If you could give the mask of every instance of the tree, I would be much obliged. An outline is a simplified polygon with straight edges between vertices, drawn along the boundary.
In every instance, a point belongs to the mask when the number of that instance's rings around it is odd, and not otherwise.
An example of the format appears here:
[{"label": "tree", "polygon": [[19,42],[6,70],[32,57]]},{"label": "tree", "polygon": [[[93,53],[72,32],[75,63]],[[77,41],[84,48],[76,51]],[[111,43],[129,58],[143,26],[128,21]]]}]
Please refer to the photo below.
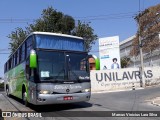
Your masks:
[{"label": "tree", "polygon": [[139,30],[137,30],[136,38],[133,41],[133,50],[132,48],[131,53],[132,57],[134,54],[136,57],[139,53],[139,35],[142,41],[142,46],[143,52],[149,52],[151,53],[160,46],[159,37],[158,35],[160,31],[160,13],[159,15],[160,9],[160,4],[158,4],[158,5],[151,7],[145,10],[136,16],[135,19],[137,23],[138,25],[139,23]]},{"label": "tree", "polygon": [[19,27],[14,30],[16,31],[12,31],[11,34],[10,33],[7,37],[11,39],[10,43],[9,44],[11,49],[11,53],[13,53],[18,47],[25,39],[28,35],[29,33],[21,28],[19,28]]},{"label": "tree", "polygon": [[132,62],[130,58],[128,57],[124,57],[122,58],[121,59],[121,67],[124,68],[128,67],[131,63]]},{"label": "tree", "polygon": [[61,12],[59,12],[55,10],[51,7],[47,7],[49,8],[43,10],[40,18],[35,21],[35,23],[31,24],[27,28],[29,32],[39,31],[46,32],[51,32],[67,34],[71,34],[71,32],[74,28],[75,26],[75,21],[71,16],[67,15],[65,15]]},{"label": "tree", "polygon": [[95,34],[94,35],[94,31],[92,27],[87,23],[83,22],[83,23],[80,21],[78,21],[78,24],[75,28],[72,33],[73,35],[78,36],[83,38],[85,42],[86,51],[90,51],[92,46],[91,45],[95,43],[95,39],[96,40],[98,36]]},{"label": "tree", "polygon": [[91,48],[91,43],[92,45],[97,38],[97,35],[94,34],[94,31],[92,27],[87,23],[83,23],[79,21],[78,22],[77,26],[75,26],[75,20],[71,16],[63,14],[63,13],[56,10],[51,7],[47,7],[49,8],[43,10],[40,18],[36,19],[34,23],[28,25],[24,30],[21,28],[16,28],[16,30],[11,32],[12,33],[7,36],[11,39],[10,44],[10,46],[13,53],[16,49],[26,37],[28,34],[35,31],[48,32],[60,33],[74,35],[81,37],[83,37],[85,41],[86,49],[88,52]]}]

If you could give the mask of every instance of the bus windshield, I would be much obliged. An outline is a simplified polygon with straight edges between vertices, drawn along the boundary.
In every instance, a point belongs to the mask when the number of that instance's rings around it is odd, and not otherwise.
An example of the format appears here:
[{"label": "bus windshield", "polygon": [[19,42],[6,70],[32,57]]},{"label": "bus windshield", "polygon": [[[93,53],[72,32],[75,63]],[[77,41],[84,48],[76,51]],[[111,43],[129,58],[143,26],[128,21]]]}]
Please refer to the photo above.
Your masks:
[{"label": "bus windshield", "polygon": [[66,61],[67,67],[65,68],[67,68],[69,80],[76,80],[81,78],[84,77],[88,76],[87,69],[88,68],[87,63],[87,54],[83,54],[71,53],[66,53],[66,59],[67,63]]},{"label": "bus windshield", "polygon": [[89,76],[87,70],[87,54],[85,53],[78,53],[64,52],[42,51],[38,51],[38,55],[39,77],[41,81],[55,81],[72,80],[78,80],[79,78],[83,78],[87,76]]}]

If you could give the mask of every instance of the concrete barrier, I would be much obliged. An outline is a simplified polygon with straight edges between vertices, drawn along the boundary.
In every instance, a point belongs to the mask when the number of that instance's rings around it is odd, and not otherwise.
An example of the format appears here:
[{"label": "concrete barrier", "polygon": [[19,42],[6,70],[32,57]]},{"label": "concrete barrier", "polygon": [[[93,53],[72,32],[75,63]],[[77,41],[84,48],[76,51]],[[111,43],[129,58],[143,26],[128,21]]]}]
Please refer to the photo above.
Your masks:
[{"label": "concrete barrier", "polygon": [[[113,90],[132,89],[133,85],[134,86],[136,90],[136,88],[140,88],[140,82],[141,80],[139,68],[123,68],[125,69],[120,69],[102,70],[92,70],[90,73],[91,80],[92,92],[107,91]],[[146,67],[145,69],[144,67],[145,85],[148,86],[160,84],[160,67]]]}]

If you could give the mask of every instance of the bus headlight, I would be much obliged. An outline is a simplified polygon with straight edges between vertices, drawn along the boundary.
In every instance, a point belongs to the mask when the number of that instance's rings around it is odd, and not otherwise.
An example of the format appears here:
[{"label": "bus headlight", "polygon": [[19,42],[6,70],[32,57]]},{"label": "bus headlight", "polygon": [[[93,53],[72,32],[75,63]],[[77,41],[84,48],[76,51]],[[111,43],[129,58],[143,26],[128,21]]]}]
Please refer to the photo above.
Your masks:
[{"label": "bus headlight", "polygon": [[38,93],[41,94],[50,94],[50,92],[45,90],[42,90]]},{"label": "bus headlight", "polygon": [[83,92],[91,92],[91,89],[85,89],[83,90],[81,91]]}]

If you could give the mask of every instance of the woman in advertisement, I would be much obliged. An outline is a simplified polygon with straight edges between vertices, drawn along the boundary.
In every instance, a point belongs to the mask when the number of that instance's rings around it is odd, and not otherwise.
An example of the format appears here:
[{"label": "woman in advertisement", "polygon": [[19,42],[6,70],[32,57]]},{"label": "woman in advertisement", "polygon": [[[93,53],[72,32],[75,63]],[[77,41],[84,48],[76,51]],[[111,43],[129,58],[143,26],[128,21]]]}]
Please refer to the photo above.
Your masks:
[{"label": "woman in advertisement", "polygon": [[111,65],[111,69],[119,69],[119,64],[117,62],[117,58],[113,58],[113,64]]}]

